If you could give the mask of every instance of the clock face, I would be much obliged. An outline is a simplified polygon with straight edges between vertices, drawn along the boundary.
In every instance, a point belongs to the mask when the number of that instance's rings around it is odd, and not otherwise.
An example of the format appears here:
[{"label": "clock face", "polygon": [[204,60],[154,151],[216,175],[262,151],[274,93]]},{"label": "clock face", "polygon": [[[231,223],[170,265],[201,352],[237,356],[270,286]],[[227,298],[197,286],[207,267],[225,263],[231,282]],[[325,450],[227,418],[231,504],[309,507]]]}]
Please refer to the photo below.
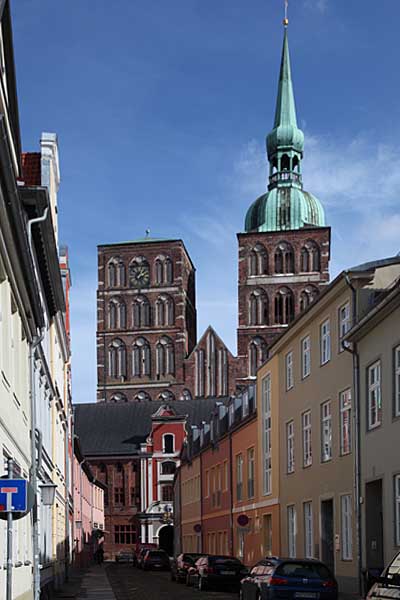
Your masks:
[{"label": "clock face", "polygon": [[149,267],[142,265],[137,265],[135,266],[131,266],[129,274],[130,276],[130,282],[131,286],[136,287],[146,287],[149,283],[150,279],[149,272]]}]

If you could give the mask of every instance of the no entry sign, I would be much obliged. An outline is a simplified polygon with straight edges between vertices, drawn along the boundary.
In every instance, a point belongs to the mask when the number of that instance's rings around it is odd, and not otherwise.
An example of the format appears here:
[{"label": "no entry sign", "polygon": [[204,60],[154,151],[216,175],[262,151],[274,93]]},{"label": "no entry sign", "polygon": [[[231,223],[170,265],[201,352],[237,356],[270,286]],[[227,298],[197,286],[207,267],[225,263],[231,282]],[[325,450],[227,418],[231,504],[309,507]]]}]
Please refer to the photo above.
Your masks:
[{"label": "no entry sign", "polygon": [[242,514],[237,517],[237,522],[240,527],[245,527],[248,525],[249,521],[249,517],[245,514]]}]

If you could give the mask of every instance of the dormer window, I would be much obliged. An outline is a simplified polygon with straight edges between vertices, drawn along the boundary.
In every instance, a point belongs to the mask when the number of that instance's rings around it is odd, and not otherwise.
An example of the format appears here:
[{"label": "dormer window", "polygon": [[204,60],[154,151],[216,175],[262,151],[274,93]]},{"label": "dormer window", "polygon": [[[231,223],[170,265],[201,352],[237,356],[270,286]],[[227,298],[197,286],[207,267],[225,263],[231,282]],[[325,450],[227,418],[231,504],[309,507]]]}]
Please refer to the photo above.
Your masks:
[{"label": "dormer window", "polygon": [[175,452],[174,445],[175,447],[174,440],[174,435],[172,434],[165,434],[163,437],[163,453],[167,454],[171,454]]}]

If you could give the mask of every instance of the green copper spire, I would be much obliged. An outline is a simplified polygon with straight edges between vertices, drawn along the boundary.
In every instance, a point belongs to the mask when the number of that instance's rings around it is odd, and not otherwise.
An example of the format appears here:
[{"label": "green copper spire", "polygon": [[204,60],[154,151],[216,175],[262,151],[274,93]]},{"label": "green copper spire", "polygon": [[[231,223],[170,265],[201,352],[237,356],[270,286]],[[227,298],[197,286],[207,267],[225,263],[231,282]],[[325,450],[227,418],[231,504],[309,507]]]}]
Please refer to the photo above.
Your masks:
[{"label": "green copper spire", "polygon": [[246,231],[274,231],[295,230],[304,227],[325,225],[325,219],[323,207],[317,198],[303,190],[301,169],[304,147],[304,135],[297,125],[297,118],[291,71],[290,56],[287,27],[288,21],[286,16],[284,23],[285,28],[279,80],[277,102],[273,129],[267,137],[266,144],[270,167],[268,191],[252,204],[247,213],[245,225]]}]

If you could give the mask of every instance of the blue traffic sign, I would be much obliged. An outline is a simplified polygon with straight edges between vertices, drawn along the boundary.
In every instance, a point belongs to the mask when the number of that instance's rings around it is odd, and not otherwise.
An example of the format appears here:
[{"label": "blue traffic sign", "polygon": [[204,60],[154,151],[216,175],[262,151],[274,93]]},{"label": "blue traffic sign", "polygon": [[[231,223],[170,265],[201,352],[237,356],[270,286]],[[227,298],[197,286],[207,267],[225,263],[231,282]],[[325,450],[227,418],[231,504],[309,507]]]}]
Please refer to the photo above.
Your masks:
[{"label": "blue traffic sign", "polygon": [[23,479],[0,479],[0,511],[5,512],[27,512],[27,480]]}]

